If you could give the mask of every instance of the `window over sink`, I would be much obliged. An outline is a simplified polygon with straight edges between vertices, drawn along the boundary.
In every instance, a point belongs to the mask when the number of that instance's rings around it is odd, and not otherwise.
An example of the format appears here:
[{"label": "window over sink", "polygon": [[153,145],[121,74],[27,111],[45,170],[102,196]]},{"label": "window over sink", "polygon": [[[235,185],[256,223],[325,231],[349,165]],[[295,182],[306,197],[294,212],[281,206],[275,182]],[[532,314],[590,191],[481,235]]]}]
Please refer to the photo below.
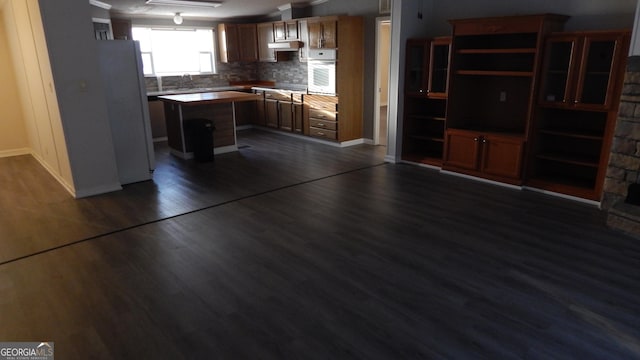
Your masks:
[{"label": "window over sink", "polygon": [[133,26],[132,31],[133,39],[140,42],[141,54],[142,58],[144,75],[149,76],[164,76],[190,74],[210,74],[216,72],[215,59],[214,33],[212,29],[198,28],[162,28]]}]

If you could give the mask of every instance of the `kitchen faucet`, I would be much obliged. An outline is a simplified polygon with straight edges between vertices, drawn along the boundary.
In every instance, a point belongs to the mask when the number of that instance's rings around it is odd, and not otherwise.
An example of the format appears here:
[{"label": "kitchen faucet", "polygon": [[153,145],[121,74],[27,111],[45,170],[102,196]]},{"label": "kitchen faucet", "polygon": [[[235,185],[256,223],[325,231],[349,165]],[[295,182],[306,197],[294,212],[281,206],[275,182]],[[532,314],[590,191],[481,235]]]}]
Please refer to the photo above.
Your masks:
[{"label": "kitchen faucet", "polygon": [[187,74],[183,74],[180,79],[178,88],[183,88],[187,80],[188,81],[192,84],[193,79],[191,74],[185,73]]}]

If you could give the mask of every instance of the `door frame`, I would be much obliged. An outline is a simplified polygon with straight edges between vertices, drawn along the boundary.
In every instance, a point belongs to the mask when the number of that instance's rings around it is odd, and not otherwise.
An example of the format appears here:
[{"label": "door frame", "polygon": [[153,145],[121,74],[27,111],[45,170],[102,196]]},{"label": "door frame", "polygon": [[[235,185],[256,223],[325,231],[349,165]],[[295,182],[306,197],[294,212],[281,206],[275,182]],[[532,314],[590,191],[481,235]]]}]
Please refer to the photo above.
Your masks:
[{"label": "door frame", "polygon": [[[381,68],[381,62],[379,57],[381,29],[382,25],[387,23],[391,24],[391,16],[376,17],[376,44],[375,69],[374,108],[373,114],[374,116],[374,122],[373,145],[379,145],[380,143],[379,139],[380,135],[380,93],[381,87],[380,89],[381,80],[380,76]],[[389,107],[387,107],[387,130],[388,128],[389,112]],[[389,86],[388,84],[387,89],[383,90],[389,92]],[[390,73],[390,68],[386,70]],[[389,134],[388,130],[387,131],[387,137]],[[388,95],[386,99],[390,99]],[[389,58],[390,56],[390,50],[389,52]]]}]

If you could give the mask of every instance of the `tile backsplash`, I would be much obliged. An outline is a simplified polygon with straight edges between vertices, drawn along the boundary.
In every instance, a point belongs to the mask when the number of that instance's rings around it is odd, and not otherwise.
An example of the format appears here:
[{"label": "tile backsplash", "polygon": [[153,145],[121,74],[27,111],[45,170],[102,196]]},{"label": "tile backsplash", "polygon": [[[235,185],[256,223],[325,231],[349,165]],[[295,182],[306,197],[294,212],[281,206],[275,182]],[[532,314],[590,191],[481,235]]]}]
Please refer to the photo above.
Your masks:
[{"label": "tile backsplash", "polygon": [[160,80],[156,77],[145,77],[146,88],[148,92],[154,91],[180,89],[181,88],[206,88],[213,87],[228,86],[230,81],[273,81],[277,83],[282,83],[300,85],[307,85],[307,67],[306,63],[300,62],[295,52],[281,54],[280,61],[272,63],[263,62],[249,63],[217,63],[218,74],[184,76],[163,76]]}]

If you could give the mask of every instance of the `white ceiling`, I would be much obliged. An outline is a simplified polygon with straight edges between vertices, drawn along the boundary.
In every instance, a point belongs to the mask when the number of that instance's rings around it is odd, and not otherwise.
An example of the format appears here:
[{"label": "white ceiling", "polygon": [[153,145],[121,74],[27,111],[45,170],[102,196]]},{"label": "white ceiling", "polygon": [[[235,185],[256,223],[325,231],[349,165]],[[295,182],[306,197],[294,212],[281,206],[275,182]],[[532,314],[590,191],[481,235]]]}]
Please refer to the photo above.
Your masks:
[{"label": "white ceiling", "polygon": [[112,6],[111,11],[112,15],[120,15],[128,18],[141,17],[163,18],[173,16],[176,12],[180,12],[185,18],[204,19],[223,19],[241,17],[250,17],[275,14],[279,12],[278,8],[284,6],[302,7],[328,1],[326,0],[315,1],[303,0],[220,0],[223,4],[216,8],[197,8],[181,6],[147,5],[145,0],[100,0],[100,2],[108,4]]}]

